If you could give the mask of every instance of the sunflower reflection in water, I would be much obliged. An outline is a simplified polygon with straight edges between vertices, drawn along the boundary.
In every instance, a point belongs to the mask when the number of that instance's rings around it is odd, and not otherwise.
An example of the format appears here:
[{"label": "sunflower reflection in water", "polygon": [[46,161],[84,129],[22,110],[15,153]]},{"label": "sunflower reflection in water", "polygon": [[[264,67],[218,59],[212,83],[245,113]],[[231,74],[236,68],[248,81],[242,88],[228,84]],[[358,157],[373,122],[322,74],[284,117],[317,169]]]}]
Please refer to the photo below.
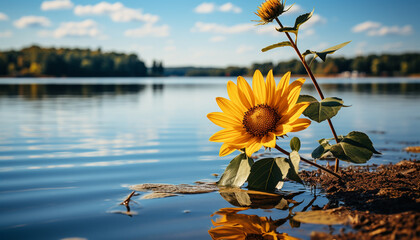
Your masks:
[{"label": "sunflower reflection in water", "polygon": [[239,240],[299,240],[296,238],[292,237],[285,233],[277,233],[275,222],[270,218],[264,217],[260,217],[256,215],[238,214],[239,211],[247,210],[249,208],[223,208],[213,214],[212,216],[219,215],[219,218],[212,222],[215,227],[208,231],[213,240],[220,240],[224,239],[228,240],[232,239]]}]

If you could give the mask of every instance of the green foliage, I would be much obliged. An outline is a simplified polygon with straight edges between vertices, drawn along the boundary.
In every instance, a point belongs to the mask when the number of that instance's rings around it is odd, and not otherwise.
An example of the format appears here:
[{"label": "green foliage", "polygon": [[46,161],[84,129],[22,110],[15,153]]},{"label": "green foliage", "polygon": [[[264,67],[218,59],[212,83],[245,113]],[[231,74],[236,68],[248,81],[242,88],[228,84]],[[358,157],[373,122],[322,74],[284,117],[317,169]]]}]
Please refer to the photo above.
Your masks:
[{"label": "green foliage", "polygon": [[251,167],[251,171],[248,178],[248,188],[255,190],[270,192],[274,191],[276,188],[279,189],[283,186],[284,180],[286,177],[291,180],[301,183],[304,183],[298,175],[299,167],[300,157],[297,151],[292,151],[289,159],[285,158],[269,158],[261,159],[255,162]]},{"label": "green foliage", "polygon": [[226,168],[223,174],[217,184],[218,186],[231,187],[240,187],[244,184],[248,177],[250,172],[251,167],[253,164],[253,159],[249,158],[244,152],[233,159]]},{"label": "green foliage", "polygon": [[297,182],[303,184],[303,182],[299,176],[298,174],[299,170],[300,157],[297,151],[293,150],[290,154],[288,159],[287,160],[289,164],[290,168],[287,175],[287,179],[288,177],[289,179]]},{"label": "green foliage", "polygon": [[164,75],[164,71],[163,62],[161,62],[153,61],[153,62],[150,75],[153,76],[162,76]]},{"label": "green foliage", "polygon": [[[406,75],[420,73],[420,54],[412,54],[388,55],[376,56],[378,55],[362,56],[354,58],[332,57],[327,57],[325,63],[316,60],[312,62],[312,71],[316,74],[328,75],[356,71],[363,75],[379,75],[383,76]],[[248,75],[252,76],[256,69],[260,69],[265,76],[272,68],[275,75],[282,75],[286,72],[291,71],[293,75],[298,74],[306,74],[306,70],[298,59],[286,60],[288,61],[254,63],[249,67],[230,66],[225,68],[173,67],[165,67],[164,75],[169,76],[241,76]],[[371,68],[375,58],[382,64],[373,72]]]},{"label": "green foliage", "polygon": [[264,158],[266,159],[261,159],[256,162],[251,166],[251,170],[250,174],[248,178],[248,188],[254,190],[266,191],[270,192],[274,191],[278,183],[286,177],[290,167],[289,163],[287,162],[285,158]]},{"label": "green foliage", "polygon": [[346,136],[339,136],[339,143],[332,145],[328,142],[333,139],[323,139],[319,140],[320,145],[312,153],[312,158],[320,158],[324,154],[328,152],[334,155],[338,159],[354,163],[365,163],[372,157],[373,153],[380,154],[373,146],[372,142],[366,134],[361,132],[356,131],[352,131]]},{"label": "green foliage", "polygon": [[300,139],[296,137],[293,137],[290,142],[290,147],[292,150],[293,151],[299,152],[298,151],[300,150],[301,144]]},{"label": "green foliage", "polygon": [[331,146],[329,143],[330,140],[333,140],[331,139],[324,139],[325,138],[318,140],[318,141],[320,145],[316,148],[314,150],[311,155],[313,157],[311,158],[317,159],[322,157],[322,155],[330,150]]},{"label": "green foliage", "polygon": [[347,41],[349,42],[342,43],[338,45],[328,48],[320,52],[315,51],[307,50],[302,54],[305,58],[307,55],[314,54],[314,58],[313,60],[317,57],[319,57],[325,62],[328,54],[332,54],[336,51],[345,46],[352,41]]},{"label": "green foliage", "polygon": [[380,154],[379,152],[375,150],[371,141],[367,135],[361,132],[352,131],[346,136],[341,138],[339,143],[331,146],[330,151],[336,158],[346,161],[354,163],[365,163],[372,157],[373,153]]},{"label": "green foliage", "polygon": [[18,51],[8,51],[0,52],[0,75],[5,76],[41,76],[92,77],[133,76],[147,76],[147,69],[143,61],[139,60],[138,56],[134,54],[125,54],[112,52],[104,53],[100,49],[96,50],[85,49],[51,48],[43,48],[36,46],[22,49]]},{"label": "green foliage", "polygon": [[299,28],[303,23],[307,22],[312,16],[314,11],[314,9],[312,12],[303,14],[296,18],[295,22],[294,27],[285,27],[277,29],[277,31],[282,32],[289,32],[294,33],[297,37]]},{"label": "green foliage", "polygon": [[319,123],[325,120],[330,119],[335,116],[342,107],[347,107],[343,103],[342,99],[335,97],[329,97],[319,101],[313,97],[308,95],[300,95],[297,102],[310,102],[310,105],[304,110],[303,114],[310,119]]},{"label": "green foliage", "polygon": [[292,46],[292,44],[288,41],[282,41],[284,42],[277,43],[266,47],[261,50],[263,52],[265,52],[271,50],[275,48],[288,46]]}]

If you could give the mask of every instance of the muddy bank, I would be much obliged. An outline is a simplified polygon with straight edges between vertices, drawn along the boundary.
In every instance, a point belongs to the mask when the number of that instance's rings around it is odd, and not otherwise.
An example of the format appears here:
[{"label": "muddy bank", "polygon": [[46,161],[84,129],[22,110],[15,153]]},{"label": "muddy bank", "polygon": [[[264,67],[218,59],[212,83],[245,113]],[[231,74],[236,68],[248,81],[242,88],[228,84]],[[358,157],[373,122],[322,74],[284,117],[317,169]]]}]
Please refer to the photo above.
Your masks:
[{"label": "muddy bank", "polygon": [[330,202],[324,206],[313,206],[313,209],[329,209],[341,206],[343,207],[333,213],[347,216],[349,220],[348,223],[352,226],[355,231],[345,233],[345,231],[333,236],[326,233],[312,233],[312,239],[420,239],[420,161],[414,160],[412,161],[403,161],[394,165],[353,166],[339,170],[343,180],[341,180],[319,171],[301,171],[301,177],[306,183],[314,187],[321,187],[325,192]]}]

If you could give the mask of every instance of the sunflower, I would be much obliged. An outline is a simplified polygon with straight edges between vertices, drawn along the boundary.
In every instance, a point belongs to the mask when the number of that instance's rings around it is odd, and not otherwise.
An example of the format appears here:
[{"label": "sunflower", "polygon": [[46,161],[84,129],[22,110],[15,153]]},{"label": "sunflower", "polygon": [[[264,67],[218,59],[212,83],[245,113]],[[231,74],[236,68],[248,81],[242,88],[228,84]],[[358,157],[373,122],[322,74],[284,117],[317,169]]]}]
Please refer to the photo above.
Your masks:
[{"label": "sunflower", "polygon": [[284,12],[284,3],[279,0],[266,0],[262,5],[258,7],[257,13],[254,13],[262,19],[258,21],[261,23],[259,24],[266,24],[273,21],[276,18]]},{"label": "sunflower", "polygon": [[223,128],[210,137],[210,141],[217,142],[223,142],[218,155],[225,156],[236,150],[245,148],[246,155],[250,156],[257,151],[263,146],[269,148],[275,148],[277,136],[282,136],[290,132],[297,132],[305,129],[311,124],[310,120],[299,117],[309,104],[308,102],[296,103],[305,79],[298,79],[289,85],[290,76],[290,72],[286,73],[281,79],[276,88],[276,85],[272,71],[269,72],[265,81],[260,71],[256,70],[253,77],[252,88],[242,76],[237,77],[237,85],[230,80],[227,84],[227,89],[230,100],[222,97],[217,97],[216,100],[222,112],[217,112],[209,113],[207,116],[213,123]]}]

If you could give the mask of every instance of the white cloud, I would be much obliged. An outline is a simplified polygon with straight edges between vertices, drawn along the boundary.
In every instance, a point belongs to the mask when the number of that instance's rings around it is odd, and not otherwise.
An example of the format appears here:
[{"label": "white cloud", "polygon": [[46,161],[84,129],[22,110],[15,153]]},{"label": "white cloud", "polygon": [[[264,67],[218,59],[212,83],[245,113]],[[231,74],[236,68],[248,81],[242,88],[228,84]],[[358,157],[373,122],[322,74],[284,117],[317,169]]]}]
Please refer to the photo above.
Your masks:
[{"label": "white cloud", "polygon": [[208,40],[211,42],[222,42],[226,40],[226,37],[222,36],[215,36],[211,38]]},{"label": "white cloud", "polygon": [[303,38],[315,35],[315,30],[313,29],[307,29],[303,31],[300,35],[301,38]]},{"label": "white cloud", "polygon": [[213,3],[208,3],[204,2],[197,6],[194,10],[196,13],[203,13],[201,14],[209,13],[213,12],[216,8],[215,4]]},{"label": "white cloud", "polygon": [[247,45],[241,45],[236,49],[236,53],[239,54],[241,54],[254,50],[254,47]]},{"label": "white cloud", "polygon": [[229,2],[224,4],[219,7],[219,11],[223,12],[227,12],[240,13],[242,12],[242,9],[237,6],[233,5],[233,4]]},{"label": "white cloud", "polygon": [[169,26],[167,25],[156,26],[152,24],[145,24],[145,25],[139,28],[133,29],[129,29],[124,32],[124,35],[128,37],[140,37],[138,38],[145,37],[165,37],[169,36]]},{"label": "white cloud", "polygon": [[377,29],[373,29],[370,31],[368,33],[369,36],[383,36],[392,34],[397,35],[409,35],[413,33],[413,29],[411,25],[407,25],[402,27],[398,26],[382,26],[381,28]]},{"label": "white cloud", "polygon": [[242,9],[239,7],[229,2],[226,3],[222,5],[218,6],[217,5],[213,3],[203,2],[194,9],[194,12],[198,13],[203,14],[211,13],[216,11],[225,12],[229,12],[238,13],[242,12]]},{"label": "white cloud", "polygon": [[383,26],[381,23],[377,22],[367,21],[357,25],[352,28],[352,31],[358,33],[362,32],[366,32],[367,35],[372,36],[382,36],[394,34],[395,35],[409,35],[413,33],[413,29],[411,25],[399,26]]},{"label": "white cloud", "polygon": [[362,23],[361,23],[353,27],[352,30],[354,32],[361,32],[370,30],[379,28],[381,25],[381,24],[377,22],[367,21]]},{"label": "white cloud", "polygon": [[251,30],[256,27],[255,26],[255,25],[251,23],[239,24],[231,26],[226,26],[221,24],[211,23],[196,22],[194,26],[191,30],[193,32],[207,32],[219,34],[233,34],[246,32]]},{"label": "white cloud", "polygon": [[279,32],[275,29],[275,26],[271,25],[264,25],[260,26],[257,26],[256,28],[256,32],[259,34],[267,34],[275,36],[279,36]]},{"label": "white cloud", "polygon": [[308,29],[316,25],[323,24],[324,24],[328,21],[325,18],[317,14],[314,14],[307,22],[302,25],[301,25],[300,29]]},{"label": "white cloud", "polygon": [[50,1],[46,1],[42,2],[41,6],[41,10],[45,11],[52,10],[70,9],[73,8],[74,4],[70,1],[72,0],[54,0]]},{"label": "white cloud", "polygon": [[1,12],[0,13],[0,21],[5,21],[9,19],[7,15]]},{"label": "white cloud", "polygon": [[39,27],[39,26],[43,27],[47,27],[51,25],[51,23],[49,19],[45,17],[41,16],[24,16],[14,22],[14,25],[18,28],[35,27]]},{"label": "white cloud", "polygon": [[115,22],[123,22],[140,21],[148,23],[153,23],[158,21],[160,18],[156,15],[148,14],[144,14],[141,9],[134,9],[125,7],[122,3],[118,2],[113,4],[106,2],[101,2],[95,5],[84,5],[86,6],[79,5],[75,7],[74,12],[75,14],[80,16],[89,15],[107,15]]},{"label": "white cloud", "polygon": [[37,34],[42,37],[52,37],[56,38],[73,37],[102,37],[104,36],[101,32],[98,27],[98,24],[94,21],[89,19],[79,22],[64,22],[60,24],[60,26],[56,29],[52,31],[41,31]]},{"label": "white cloud", "polygon": [[[303,10],[301,6],[297,4],[295,4],[289,9],[290,10],[284,13],[285,14],[293,14],[302,12]],[[292,5],[287,5],[289,6],[285,6],[285,9],[287,9]]]},{"label": "white cloud", "polygon": [[0,32],[0,38],[7,38],[12,36],[13,35],[11,31],[3,31],[5,32]]}]

